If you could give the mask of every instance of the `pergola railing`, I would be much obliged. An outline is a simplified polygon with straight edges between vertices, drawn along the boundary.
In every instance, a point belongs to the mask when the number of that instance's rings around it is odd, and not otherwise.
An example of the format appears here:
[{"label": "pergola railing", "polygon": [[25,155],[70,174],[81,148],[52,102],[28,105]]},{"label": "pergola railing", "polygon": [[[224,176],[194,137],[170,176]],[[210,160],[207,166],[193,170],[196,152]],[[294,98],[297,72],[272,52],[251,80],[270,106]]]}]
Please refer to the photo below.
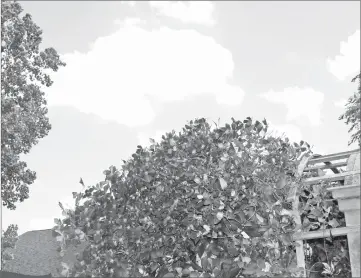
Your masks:
[{"label": "pergola railing", "polygon": [[[326,238],[331,236],[339,236],[346,235],[348,240],[352,277],[360,277],[360,149],[350,151],[322,156],[318,155],[306,155],[301,159],[298,170],[298,175],[302,176],[306,173],[312,171],[321,174],[315,177],[307,178],[302,181],[307,185],[318,184],[324,181],[338,183],[337,186],[328,188],[332,193],[334,199],[338,201],[339,208],[345,215],[346,227],[343,227],[306,232],[298,231],[293,235],[294,240],[298,243],[296,247],[297,265],[305,270],[303,274],[306,278],[306,268],[303,241],[318,238]],[[288,200],[293,203],[293,212],[296,224],[302,225],[300,215],[298,211],[299,199],[297,188],[293,188],[289,196]],[[341,170],[340,167],[346,167],[345,171]],[[328,171],[333,173],[325,173],[324,170]]]}]

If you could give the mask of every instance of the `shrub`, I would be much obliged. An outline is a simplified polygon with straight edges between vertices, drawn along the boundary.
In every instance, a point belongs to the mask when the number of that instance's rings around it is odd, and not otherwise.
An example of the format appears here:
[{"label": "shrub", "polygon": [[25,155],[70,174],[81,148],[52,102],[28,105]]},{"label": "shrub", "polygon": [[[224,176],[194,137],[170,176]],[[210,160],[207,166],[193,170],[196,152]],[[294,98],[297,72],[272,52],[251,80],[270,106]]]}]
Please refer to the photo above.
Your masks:
[{"label": "shrub", "polygon": [[14,248],[15,248],[16,243],[18,240],[18,226],[14,224],[10,224],[5,231],[2,231],[1,238],[1,264],[3,268],[6,267],[6,262],[13,259],[13,255],[11,251],[10,250]]},{"label": "shrub", "polygon": [[55,231],[63,248],[70,244],[76,244],[86,240],[90,245],[79,257],[79,261],[72,267],[63,271],[64,276],[163,277],[241,277],[267,276],[271,277],[298,276],[293,247],[292,234],[296,227],[287,197],[289,190],[298,184],[299,178],[296,173],[298,161],[303,152],[311,151],[309,145],[304,142],[291,144],[287,138],[269,136],[267,132],[268,125],[266,121],[254,121],[249,117],[242,122],[232,119],[232,123],[213,129],[203,118],[190,121],[178,135],[173,131],[163,136],[160,143],[153,142],[149,148],[138,146],[136,152],[118,169],[113,166],[104,172],[105,180],[81,193],[73,193],[76,204],[75,210],[63,209],[64,219],[56,219]]}]

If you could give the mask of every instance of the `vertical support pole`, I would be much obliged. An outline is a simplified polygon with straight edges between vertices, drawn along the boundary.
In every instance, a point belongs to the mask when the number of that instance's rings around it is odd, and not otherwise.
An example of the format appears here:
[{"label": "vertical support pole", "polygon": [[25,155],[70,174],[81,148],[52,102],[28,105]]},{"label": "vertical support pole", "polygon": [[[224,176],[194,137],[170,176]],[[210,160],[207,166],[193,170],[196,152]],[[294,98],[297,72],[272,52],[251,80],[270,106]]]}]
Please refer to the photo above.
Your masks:
[{"label": "vertical support pole", "polygon": [[[300,215],[298,210],[299,202],[298,189],[297,184],[294,184],[289,193],[287,200],[290,202],[292,202],[293,214],[296,225],[302,227],[302,224]],[[304,252],[303,240],[301,239],[296,241],[296,253],[297,265],[298,267],[303,269],[302,277],[307,277],[306,274],[306,268]],[[303,173],[305,167],[306,167],[309,160],[312,156],[309,156],[308,153],[304,155],[303,155],[300,161],[298,168],[298,177],[301,177]]]}]

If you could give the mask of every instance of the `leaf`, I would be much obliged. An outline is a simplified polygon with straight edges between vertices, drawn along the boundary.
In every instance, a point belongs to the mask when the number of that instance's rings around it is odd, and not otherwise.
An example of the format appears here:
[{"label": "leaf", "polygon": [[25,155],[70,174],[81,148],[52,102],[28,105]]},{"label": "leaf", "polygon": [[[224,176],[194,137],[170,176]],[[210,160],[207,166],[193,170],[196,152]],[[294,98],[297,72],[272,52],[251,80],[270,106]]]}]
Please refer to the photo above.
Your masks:
[{"label": "leaf", "polygon": [[61,225],[61,220],[57,218],[54,218],[54,223],[57,225]]},{"label": "leaf", "polygon": [[286,176],[287,175],[284,174],[280,175],[280,177],[276,185],[277,188],[280,189],[284,188],[286,184]]},{"label": "leaf", "polygon": [[216,215],[216,216],[219,221],[222,220],[224,215],[223,212],[218,212]]},{"label": "leaf", "polygon": [[309,215],[315,216],[317,218],[323,216],[323,213],[319,210],[321,209],[316,208],[312,208],[310,213]]},{"label": "leaf", "polygon": [[256,214],[256,218],[257,218],[259,222],[264,223],[264,218],[258,214]]},{"label": "leaf", "polygon": [[201,182],[200,178],[196,177],[194,180],[195,183],[200,184],[201,184]]},{"label": "leaf", "polygon": [[201,265],[204,270],[206,270],[209,266],[208,258],[207,257],[203,257],[201,260]]},{"label": "leaf", "polygon": [[96,242],[100,242],[101,240],[101,235],[100,234],[96,234],[94,237],[94,241]]},{"label": "leaf", "polygon": [[[207,225],[203,225],[203,227],[206,231],[202,234],[204,235],[208,234],[210,231],[210,226]],[[200,255],[199,255],[200,257],[202,256]],[[203,252],[202,253],[203,255]]]},{"label": "leaf", "polygon": [[176,144],[175,140],[171,138],[169,141],[169,142],[171,146],[175,146]]},{"label": "leaf", "polygon": [[245,239],[249,239],[250,238],[247,233],[246,234],[243,230],[241,233],[241,234]]},{"label": "leaf", "polygon": [[63,210],[64,210],[64,208],[61,202],[58,202],[59,207]]},{"label": "leaf", "polygon": [[280,215],[283,216],[287,215],[288,216],[292,216],[293,215],[292,211],[286,210],[287,209],[283,209],[280,211]]},{"label": "leaf", "polygon": [[220,177],[219,180],[220,185],[222,190],[223,190],[228,186],[226,181],[224,179]]},{"label": "leaf", "polygon": [[[203,255],[206,247],[208,243],[206,242],[208,241],[202,241],[198,248],[197,253],[200,258],[202,258]],[[209,232],[208,230],[207,234]]]},{"label": "leaf", "polygon": [[336,228],[340,226],[339,222],[334,218],[333,219],[328,221],[328,223],[331,227],[332,225],[332,228]]},{"label": "leaf", "polygon": [[289,234],[282,234],[281,233],[280,238],[283,244],[287,246],[291,245],[292,241],[292,236]]},{"label": "leaf", "polygon": [[205,207],[206,206],[212,204],[212,200],[210,199],[205,199],[204,202]]}]

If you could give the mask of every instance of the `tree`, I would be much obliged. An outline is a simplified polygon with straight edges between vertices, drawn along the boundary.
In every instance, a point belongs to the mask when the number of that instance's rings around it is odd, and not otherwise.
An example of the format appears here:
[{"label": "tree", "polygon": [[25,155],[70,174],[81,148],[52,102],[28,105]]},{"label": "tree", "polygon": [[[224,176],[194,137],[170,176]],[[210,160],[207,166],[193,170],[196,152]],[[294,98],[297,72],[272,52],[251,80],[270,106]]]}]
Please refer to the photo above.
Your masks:
[{"label": "tree", "polygon": [[6,261],[10,260],[12,259],[12,255],[10,249],[13,249],[18,239],[18,227],[19,226],[11,224],[13,225],[9,225],[6,231],[2,231],[1,250],[2,254],[1,259],[1,265],[6,268]]},{"label": "tree", "polygon": [[54,232],[61,245],[60,256],[68,246],[87,241],[88,245],[74,266],[65,266],[63,276],[122,277],[199,277],[218,277],[231,278],[240,273],[246,277],[290,277],[297,274],[292,233],[297,228],[292,215],[292,207],[287,198],[289,191],[301,181],[296,169],[301,155],[310,151],[310,146],[304,142],[291,144],[288,139],[276,138],[267,134],[268,125],[266,121],[254,121],[249,117],[242,122],[232,119],[232,123],[212,130],[206,119],[197,119],[187,124],[179,134],[172,132],[162,136],[162,141],[158,143],[151,139],[152,145],[148,148],[137,147],[136,153],[118,169],[113,166],[104,172],[105,180],[94,186],[90,186],[82,193],[73,193],[76,205],[74,210],[62,208],[64,219],[56,219]]},{"label": "tree", "polygon": [[359,81],[358,88],[356,92],[349,98],[347,103],[346,105],[346,109],[345,113],[340,116],[338,120],[345,120],[346,125],[351,125],[349,132],[350,133],[354,131],[349,142],[349,146],[350,145],[355,142],[358,142],[360,147],[361,145],[361,125],[360,121],[361,113],[361,104],[360,100],[361,94],[361,74],[359,74],[353,78],[351,82]]},{"label": "tree", "polygon": [[27,14],[20,16],[23,10],[19,3],[12,1],[1,1],[1,28],[2,37],[1,46],[1,121],[1,175],[2,203],[10,209],[16,209],[15,202],[23,201],[29,197],[29,190],[28,186],[32,184],[36,178],[36,173],[27,168],[27,164],[20,160],[20,155],[28,153],[33,146],[38,143],[39,139],[47,135],[51,127],[47,115],[46,101],[42,88],[51,86],[52,82],[49,75],[50,71],[57,71],[59,67],[65,66],[54,49],[50,48],[40,51],[40,45],[42,41],[42,31],[32,20],[31,15]]}]

